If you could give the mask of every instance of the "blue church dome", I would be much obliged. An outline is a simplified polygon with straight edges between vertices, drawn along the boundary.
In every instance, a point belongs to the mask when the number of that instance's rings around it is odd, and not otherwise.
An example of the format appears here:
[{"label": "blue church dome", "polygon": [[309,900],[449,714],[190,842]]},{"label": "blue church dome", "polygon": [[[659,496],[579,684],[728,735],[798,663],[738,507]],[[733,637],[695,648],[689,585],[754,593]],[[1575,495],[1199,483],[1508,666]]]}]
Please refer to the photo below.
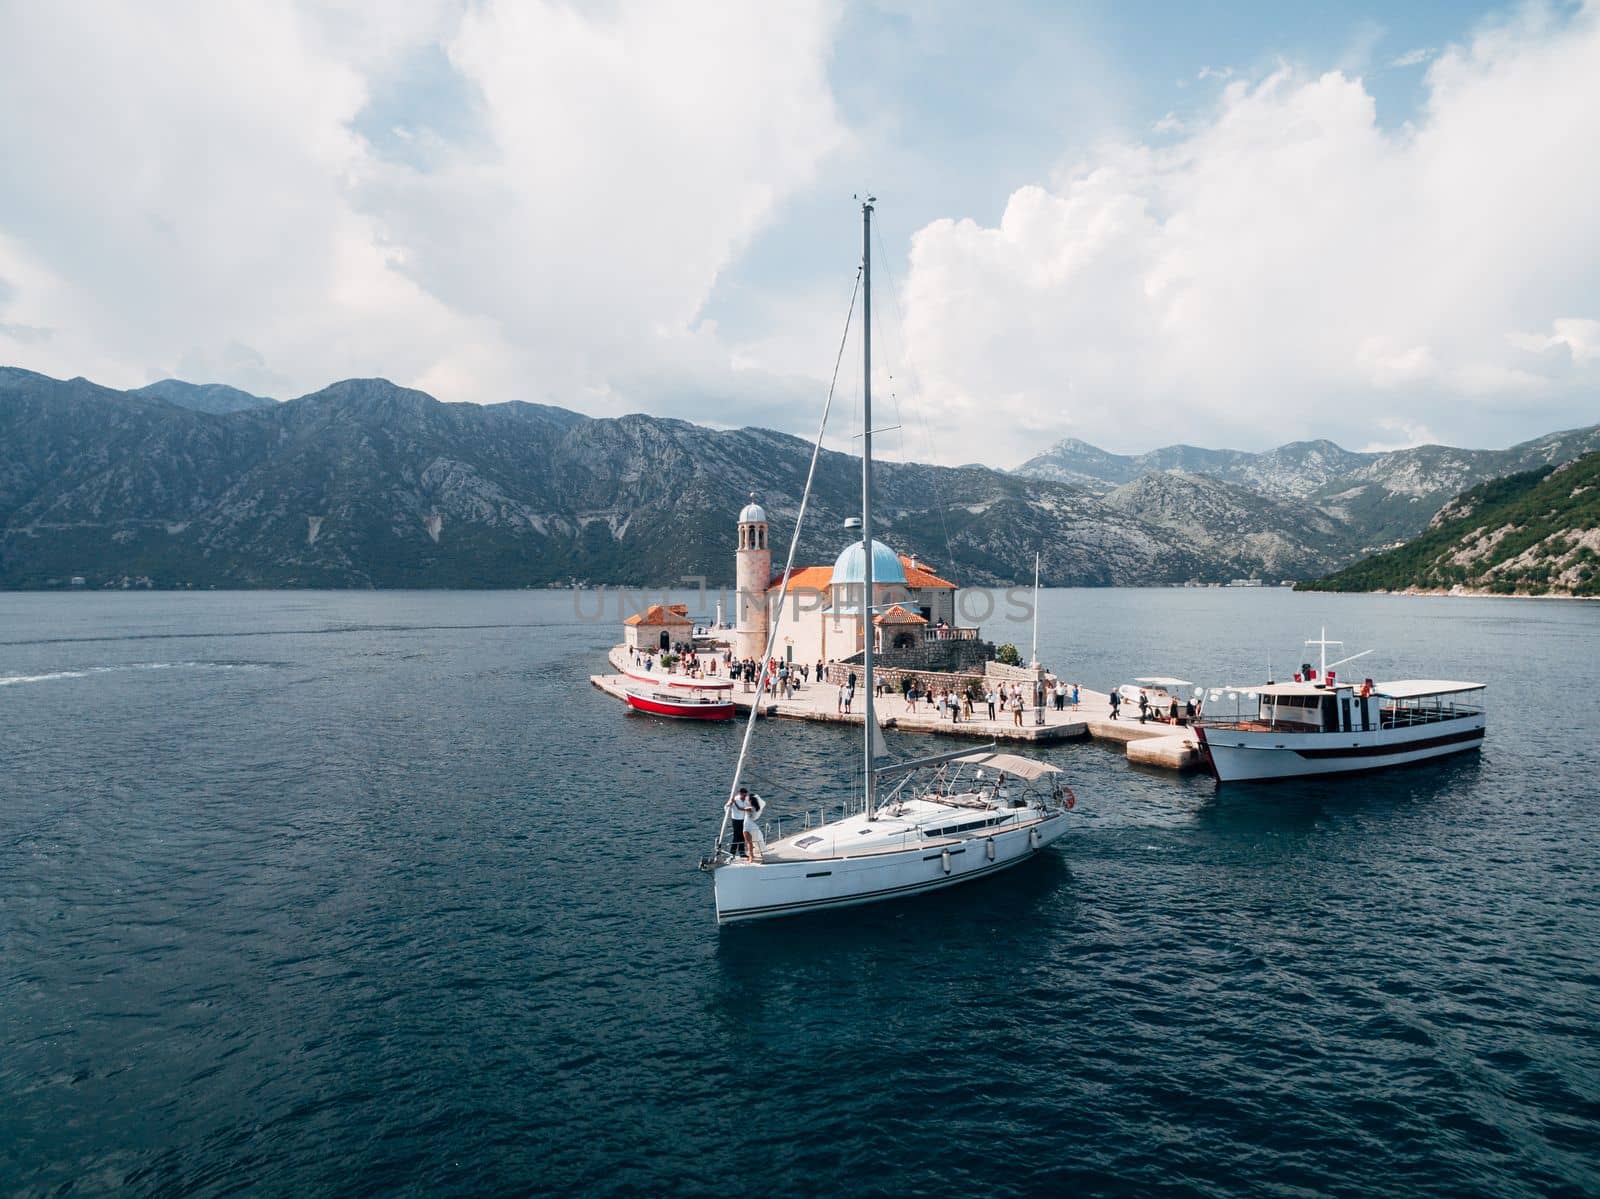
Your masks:
[{"label": "blue church dome", "polygon": [[[874,584],[906,584],[907,580],[898,554],[875,539],[872,543],[873,553],[872,571]],[[856,541],[847,546],[839,555],[834,565],[830,581],[830,585],[849,584],[860,584],[863,580],[863,557],[862,542]]]}]

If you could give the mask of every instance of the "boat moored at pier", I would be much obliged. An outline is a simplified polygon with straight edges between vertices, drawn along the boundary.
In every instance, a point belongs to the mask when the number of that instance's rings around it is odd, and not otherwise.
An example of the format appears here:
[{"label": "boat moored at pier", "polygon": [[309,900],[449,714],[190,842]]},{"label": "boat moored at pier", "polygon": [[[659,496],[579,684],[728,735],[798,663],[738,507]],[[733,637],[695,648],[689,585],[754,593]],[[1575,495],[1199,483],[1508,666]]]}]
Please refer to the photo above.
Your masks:
[{"label": "boat moored at pier", "polygon": [[624,693],[625,701],[630,709],[646,714],[676,719],[707,721],[725,721],[733,719],[736,707],[728,691],[704,692],[679,688],[665,689],[628,688]]},{"label": "boat moored at pier", "polygon": [[1197,724],[1203,762],[1219,782],[1260,781],[1369,771],[1479,749],[1485,734],[1485,715],[1481,700],[1484,683],[1441,680],[1402,680],[1356,686],[1343,683],[1295,682],[1237,689],[1258,697],[1258,710],[1253,716],[1230,719],[1206,717]]}]

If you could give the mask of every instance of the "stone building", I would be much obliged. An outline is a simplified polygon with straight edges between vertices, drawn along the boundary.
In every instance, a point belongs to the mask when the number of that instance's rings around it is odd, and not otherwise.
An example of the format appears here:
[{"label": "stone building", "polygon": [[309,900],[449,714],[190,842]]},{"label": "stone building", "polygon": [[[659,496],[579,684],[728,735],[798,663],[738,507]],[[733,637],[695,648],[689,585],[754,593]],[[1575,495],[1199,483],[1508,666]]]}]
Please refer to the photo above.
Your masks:
[{"label": "stone building", "polygon": [[688,617],[686,605],[677,604],[671,605],[654,604],[624,621],[624,643],[630,649],[655,652],[667,650],[676,642],[690,641],[694,622]]},{"label": "stone building", "polygon": [[[985,657],[975,629],[957,627],[958,586],[920,562],[875,540],[872,544],[873,592],[870,605],[875,651],[885,654],[885,665],[901,654],[927,659],[930,668],[945,657]],[[862,541],[856,539],[843,547],[833,564],[798,567],[790,573],[774,654],[781,660],[810,663],[850,659],[863,649],[862,591],[865,571]],[[786,584],[782,571],[772,572],[766,512],[753,499],[738,515],[736,569],[739,593],[736,604],[735,653],[740,658],[761,658]],[[956,641],[976,642],[955,655],[939,650],[942,643],[954,651]]]}]

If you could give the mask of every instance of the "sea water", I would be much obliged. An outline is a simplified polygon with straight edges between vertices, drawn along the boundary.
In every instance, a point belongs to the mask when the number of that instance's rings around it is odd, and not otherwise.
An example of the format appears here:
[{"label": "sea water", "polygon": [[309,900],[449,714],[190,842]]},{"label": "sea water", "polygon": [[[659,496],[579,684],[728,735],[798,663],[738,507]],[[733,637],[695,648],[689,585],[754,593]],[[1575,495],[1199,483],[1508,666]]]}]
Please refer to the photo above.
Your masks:
[{"label": "sea water", "polygon": [[[1341,674],[1487,681],[1489,736],[1482,753],[1353,779],[1218,790],[1208,779],[1131,768],[1117,747],[1084,742],[1044,749],[1076,791],[1072,832],[1041,858],[995,879],[918,900],[719,931],[699,857],[710,848],[741,731],[634,716],[586,683],[619,633],[614,614],[554,593],[0,594],[0,1192],[11,1194],[700,1194],[1575,1195],[1600,1193],[1599,606],[1553,602],[1336,596],[1233,589],[1044,592],[1039,657],[1065,678],[1099,690],[1149,674],[1227,685],[1289,674],[1324,623],[1349,653],[1375,648]],[[783,722],[757,727],[753,775],[777,811],[847,798],[859,739],[846,729]],[[1028,650],[1033,628],[994,620],[986,634]]]}]

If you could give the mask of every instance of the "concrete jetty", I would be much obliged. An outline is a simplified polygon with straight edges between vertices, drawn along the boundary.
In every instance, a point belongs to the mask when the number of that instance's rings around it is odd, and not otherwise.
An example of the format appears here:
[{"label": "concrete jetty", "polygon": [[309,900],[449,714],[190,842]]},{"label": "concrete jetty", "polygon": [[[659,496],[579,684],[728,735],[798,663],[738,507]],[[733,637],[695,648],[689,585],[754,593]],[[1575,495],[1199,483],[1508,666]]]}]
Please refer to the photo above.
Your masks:
[{"label": "concrete jetty", "polygon": [[[1038,711],[1025,708],[1020,728],[1010,713],[1002,712],[991,722],[984,705],[975,705],[973,720],[940,718],[925,700],[912,709],[897,692],[878,699],[877,709],[885,729],[990,741],[1042,744],[1086,738],[1122,743],[1131,763],[1183,771],[1198,766],[1198,746],[1192,730],[1155,722],[1141,724],[1136,715],[1110,720],[1109,694],[1080,687],[1080,707],[1059,712],[1047,705],[1043,724],[1037,724]],[[836,685],[812,683],[799,685],[789,699],[769,694],[761,698],[761,716],[860,726],[863,720],[859,693],[852,714],[838,712]],[[618,700],[624,700],[626,687],[641,685],[619,672],[591,675],[590,684]],[[733,687],[732,699],[740,714],[747,714],[758,696],[741,682]],[[613,667],[619,671],[628,661],[620,646],[610,654]],[[658,672],[653,676],[665,685],[667,676]]]}]

